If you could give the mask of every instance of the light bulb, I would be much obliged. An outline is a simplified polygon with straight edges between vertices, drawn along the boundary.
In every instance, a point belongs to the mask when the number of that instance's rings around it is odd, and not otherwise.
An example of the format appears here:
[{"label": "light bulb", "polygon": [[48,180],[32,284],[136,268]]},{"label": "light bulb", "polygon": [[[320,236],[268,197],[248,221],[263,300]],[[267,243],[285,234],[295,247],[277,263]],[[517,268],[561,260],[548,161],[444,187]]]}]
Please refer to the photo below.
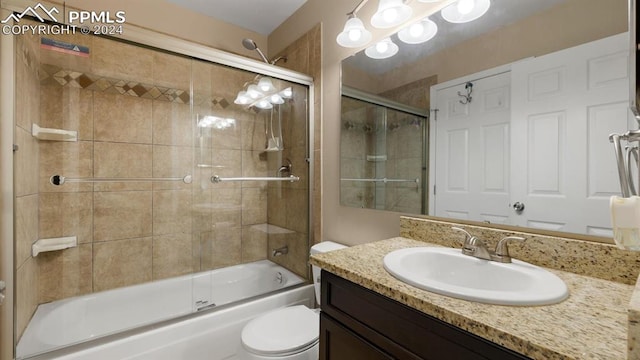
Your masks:
[{"label": "light bulb", "polygon": [[274,90],[274,87],[270,78],[268,77],[264,77],[260,79],[258,83],[258,88],[264,93]]},{"label": "light bulb", "polygon": [[349,40],[356,42],[357,41],[361,39],[362,35],[362,31],[358,29],[351,29],[350,31],[349,29],[348,36]]},{"label": "light bulb", "polygon": [[282,96],[286,98],[291,98],[293,94],[291,88],[287,88],[282,91]]},{"label": "light bulb", "polygon": [[273,104],[283,104],[284,102],[283,98],[279,95],[277,94],[273,94],[269,99],[269,101]]},{"label": "light bulb", "polygon": [[468,14],[474,9],[475,5],[475,4],[474,0],[459,0],[456,6],[457,6],[458,13],[459,12],[464,15]]},{"label": "light bulb", "polygon": [[409,34],[414,37],[419,37],[424,34],[425,29],[423,24],[421,23],[423,22],[419,22],[411,25],[409,29]]},{"label": "light bulb", "polygon": [[376,51],[380,53],[384,53],[388,50],[389,46],[387,42],[383,41],[379,42],[375,45],[375,47]]},{"label": "light bulb", "polygon": [[246,92],[249,97],[253,99],[256,99],[262,96],[262,94],[256,85],[250,85],[247,90],[247,92]]},{"label": "light bulb", "polygon": [[382,15],[385,22],[388,23],[392,23],[397,20],[398,14],[398,10],[394,8],[391,8],[384,10]]},{"label": "light bulb", "polygon": [[244,105],[249,103],[250,101],[246,91],[240,91],[237,96],[237,97],[234,101],[235,104]]}]

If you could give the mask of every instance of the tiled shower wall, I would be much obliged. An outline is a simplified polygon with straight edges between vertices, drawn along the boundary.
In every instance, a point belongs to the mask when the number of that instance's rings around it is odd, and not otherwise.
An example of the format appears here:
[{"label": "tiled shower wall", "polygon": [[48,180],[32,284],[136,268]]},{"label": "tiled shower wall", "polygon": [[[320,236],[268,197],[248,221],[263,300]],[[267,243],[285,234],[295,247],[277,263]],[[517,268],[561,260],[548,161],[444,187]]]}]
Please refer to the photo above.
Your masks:
[{"label": "tiled shower wall", "polygon": [[16,40],[16,94],[15,115],[16,113],[14,141],[18,148],[14,153],[15,169],[15,176],[23,181],[16,181],[14,186],[15,196],[15,239],[16,301],[17,307],[16,320],[16,336],[20,336],[26,327],[39,302],[38,291],[39,274],[37,260],[31,257],[31,244],[38,239],[38,214],[39,192],[38,184],[39,144],[31,135],[31,124],[39,122],[39,102],[40,104],[38,71],[39,59],[39,40],[37,36],[25,35]]},{"label": "tiled shower wall", "polygon": [[[16,136],[20,151],[16,153],[17,223],[18,327],[21,333],[38,303],[267,258],[267,193],[272,192],[274,201],[287,199],[272,207],[271,217],[285,219],[281,226],[293,230],[293,251],[288,258],[304,252],[304,258],[290,263],[306,263],[306,251],[295,251],[297,244],[306,244],[306,234],[307,169],[303,154],[306,143],[306,87],[294,86],[295,103],[282,105],[291,112],[285,118],[285,144],[289,141],[288,153],[281,156],[292,159],[296,175],[305,175],[300,183],[267,186],[264,182],[211,184],[210,176],[273,176],[280,165],[279,153],[265,153],[264,123],[267,112],[247,110],[232,103],[246,82],[254,81],[255,74],[106,39],[82,35],[46,36],[88,47],[91,53],[87,58],[40,48],[38,37],[18,39],[18,48],[28,55],[18,60],[19,107]],[[62,186],[52,186],[48,179],[55,174],[71,178],[137,178],[194,176],[194,183],[166,182],[67,183]],[[29,257],[30,246],[36,239],[77,235],[79,247]],[[78,142],[37,141],[30,135],[32,122],[44,127],[78,131]],[[195,117],[212,116],[235,119],[234,125],[224,128],[198,128]],[[189,107],[192,95],[194,108]]]},{"label": "tiled shower wall", "polygon": [[[308,227],[308,213],[306,209],[308,198],[308,183],[305,170],[307,165],[304,158],[308,155],[305,149],[306,128],[299,119],[306,116],[308,109],[302,106],[304,93],[298,92],[299,99],[293,102],[297,105],[291,113],[294,117],[289,119],[289,135],[285,135],[285,149],[282,155],[283,159],[290,159],[293,165],[293,172],[297,175],[303,175],[299,183],[284,184],[281,191],[271,184],[268,194],[268,222],[294,232],[286,234],[275,234],[269,237],[269,259],[291,269],[298,274],[306,276],[308,271],[308,256],[310,243],[305,238]],[[321,80],[322,58],[322,24],[319,23],[275,56],[287,55],[287,62],[278,62],[279,66],[309,75],[314,79],[314,104],[305,104],[314,108],[314,128],[308,130],[314,132],[313,157],[314,179],[312,192],[313,200],[313,227],[310,231],[314,243],[322,242],[321,205],[322,184],[321,177],[321,131],[322,125],[321,102],[322,84]],[[287,256],[272,257],[270,250],[287,245],[290,252]],[[272,155],[269,162],[279,166],[281,160]],[[297,119],[295,123],[290,120]]]}]

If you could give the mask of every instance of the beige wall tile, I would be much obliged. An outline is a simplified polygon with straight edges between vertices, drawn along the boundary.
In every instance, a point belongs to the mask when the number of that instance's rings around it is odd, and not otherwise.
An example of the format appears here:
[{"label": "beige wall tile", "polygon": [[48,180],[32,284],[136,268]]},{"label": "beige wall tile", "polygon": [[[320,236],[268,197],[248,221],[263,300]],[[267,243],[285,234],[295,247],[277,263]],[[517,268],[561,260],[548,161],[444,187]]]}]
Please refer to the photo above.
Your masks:
[{"label": "beige wall tile", "polygon": [[215,149],[242,149],[243,127],[247,125],[245,121],[238,119],[239,112],[215,110],[208,114],[204,115],[199,113],[199,119],[206,115],[210,115],[223,118],[231,118],[235,120],[234,125],[224,128],[214,128],[216,127],[207,128],[207,132],[211,138],[211,146]]},{"label": "beige wall tile", "polygon": [[[204,98],[211,99],[212,87],[211,74],[212,68],[212,64],[208,62],[197,60],[191,60],[191,66],[193,78],[192,78],[194,93],[194,99],[197,99],[199,97]],[[194,101],[194,103],[199,104],[199,103]]]},{"label": "beige wall tile", "polygon": [[244,226],[242,229],[242,251],[241,256],[243,264],[244,263],[267,259],[267,246],[268,238],[265,232],[252,226]]},{"label": "beige wall tile", "polygon": [[19,339],[35,311],[38,304],[38,269],[35,259],[30,258],[17,269],[16,278],[16,287],[15,285],[17,310],[16,317],[16,337]]},{"label": "beige wall tile", "polygon": [[25,261],[31,257],[31,247],[34,242],[38,240],[38,194],[15,198],[15,220],[16,262],[16,267],[21,266]]},{"label": "beige wall tile", "polygon": [[211,222],[213,229],[218,228],[226,228],[230,227],[235,228],[240,228],[242,220],[242,193],[240,188],[236,187],[237,188],[223,188],[212,191],[211,212]]},{"label": "beige wall tile", "polygon": [[40,121],[39,125],[42,127],[78,131],[78,140],[93,140],[93,91],[80,89],[67,86],[63,87],[51,85],[44,85],[40,87]]},{"label": "beige wall tile", "polygon": [[92,55],[92,73],[112,78],[149,83],[153,83],[153,55],[154,51],[138,46],[123,43],[102,38],[94,37],[93,42]]},{"label": "beige wall tile", "polygon": [[39,226],[40,238],[52,238],[59,237],[76,236],[79,243],[88,243],[93,241],[93,192],[79,192],[77,193],[41,193],[39,197]]},{"label": "beige wall tile", "polygon": [[39,187],[41,192],[66,192],[89,191],[93,189],[92,184],[88,183],[68,183],[58,186],[52,185],[50,181],[51,176],[55,175],[59,175],[70,178],[91,178],[93,175],[93,141],[65,142],[40,142],[40,156]]},{"label": "beige wall tile", "polygon": [[146,191],[127,191],[125,192],[98,192],[94,193],[94,225],[93,234],[94,242],[121,239],[138,238],[152,235],[152,192]]},{"label": "beige wall tile", "polygon": [[[182,178],[187,175],[193,175],[194,164],[193,160],[194,156],[194,149],[191,147],[165,146],[153,145],[153,178]],[[173,189],[189,189],[193,185],[178,181],[155,181],[153,185],[154,190]]]},{"label": "beige wall tile", "polygon": [[267,188],[242,188],[242,225],[262,224],[267,222]]},{"label": "beige wall tile", "polygon": [[96,142],[94,146],[94,173],[95,177],[102,178],[122,177],[127,178],[148,178],[152,177],[152,171],[153,149],[151,145],[147,145],[101,142]]},{"label": "beige wall tile", "polygon": [[15,182],[15,186],[14,190],[16,196],[20,196],[34,194],[38,192],[39,145],[36,139],[32,137],[30,133],[16,126],[15,139],[19,149],[15,154],[15,179],[19,180]]},{"label": "beige wall tile", "polygon": [[157,235],[183,233],[192,233],[192,195],[191,190],[163,190],[163,191],[153,191],[153,234]]},{"label": "beige wall tile", "polygon": [[[32,123],[39,124],[40,85],[37,70],[28,66],[22,61],[16,61],[16,92],[15,113],[16,125],[30,132]],[[37,67],[37,61],[31,65]]]},{"label": "beige wall tile", "polygon": [[153,279],[155,280],[177,276],[192,273],[198,269],[194,267],[194,257],[192,239],[192,235],[181,233],[153,237]]},{"label": "beige wall tile", "polygon": [[153,101],[148,99],[125,95],[119,95],[100,92],[94,92],[94,140],[99,141],[126,142],[148,144],[152,144],[152,107]]},{"label": "beige wall tile", "polygon": [[274,186],[272,187],[268,187],[267,194],[267,220],[268,224],[271,224],[286,228],[287,224],[286,212],[287,200],[288,191],[283,191],[282,187]]},{"label": "beige wall tile", "polygon": [[152,280],[152,237],[124,240],[96,243],[93,246],[93,277],[94,291],[100,291],[147,282]]},{"label": "beige wall tile", "polygon": [[191,60],[187,58],[175,55],[154,51],[153,54],[153,72],[154,84],[161,86],[188,91],[190,90],[191,70]]},{"label": "beige wall tile", "polygon": [[43,303],[62,299],[70,297],[88,294],[93,291],[92,278],[92,244],[82,244],[77,247],[60,251],[43,253],[38,255],[39,281],[39,302]]},{"label": "beige wall tile", "polygon": [[[267,161],[267,157],[265,152],[259,151],[242,151],[242,177],[261,177],[268,176]],[[257,182],[248,182],[242,185],[248,187],[264,186],[264,184]]]},{"label": "beige wall tile", "polygon": [[217,227],[213,233],[213,236],[211,250],[211,268],[219,268],[239,264],[242,262],[241,251],[241,228],[225,227]]},{"label": "beige wall tile", "polygon": [[308,228],[308,191],[304,189],[284,189],[284,191],[288,191],[286,207],[287,224],[286,228],[302,233],[306,233]]},{"label": "beige wall tile", "polygon": [[195,121],[191,115],[190,104],[182,104],[156,100],[152,102],[153,110],[153,143],[163,145],[193,146]]},{"label": "beige wall tile", "polygon": [[[265,122],[264,117],[257,117],[258,120],[249,119],[245,120],[242,120],[242,142],[242,149],[247,150],[264,150],[266,147]],[[276,123],[277,126],[277,120]]]},{"label": "beige wall tile", "polygon": [[[268,243],[268,259],[290,270],[303,277],[308,278],[308,258],[309,246],[306,233],[297,233],[282,234],[273,234],[269,236]],[[273,250],[284,246],[288,246],[288,253],[286,254],[274,257],[271,253],[272,248]]]}]

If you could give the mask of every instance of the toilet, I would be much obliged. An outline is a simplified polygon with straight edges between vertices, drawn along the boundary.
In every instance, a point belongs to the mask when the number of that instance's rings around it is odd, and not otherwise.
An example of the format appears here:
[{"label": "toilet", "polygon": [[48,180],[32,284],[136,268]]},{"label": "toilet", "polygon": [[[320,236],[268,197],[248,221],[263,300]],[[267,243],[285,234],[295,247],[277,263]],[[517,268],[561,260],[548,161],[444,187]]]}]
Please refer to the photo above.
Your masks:
[{"label": "toilet", "polygon": [[[303,305],[295,305],[272,311],[255,318],[245,325],[241,334],[241,342],[245,353],[244,358],[248,360],[317,360],[319,356],[319,311],[307,307]],[[334,242],[327,241],[311,246],[310,255],[346,248],[345,246]],[[312,266],[315,295],[318,304],[320,301],[320,268]]]}]

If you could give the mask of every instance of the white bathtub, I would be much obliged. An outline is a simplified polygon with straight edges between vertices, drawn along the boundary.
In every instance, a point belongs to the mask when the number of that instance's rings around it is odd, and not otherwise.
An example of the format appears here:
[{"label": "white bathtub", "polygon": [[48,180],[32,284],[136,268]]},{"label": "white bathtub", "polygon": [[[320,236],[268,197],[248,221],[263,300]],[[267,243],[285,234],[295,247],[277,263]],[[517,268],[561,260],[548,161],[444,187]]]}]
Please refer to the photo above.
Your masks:
[{"label": "white bathtub", "polygon": [[[216,307],[305,282],[299,276],[267,260],[133,286],[57,301],[39,306],[18,344],[16,358],[21,359],[59,348],[173,318],[191,314],[199,308]],[[297,303],[313,304],[313,291],[310,285],[310,303],[307,295],[282,298],[271,303],[258,300],[238,306],[236,311],[234,306],[208,313],[157,329],[152,332],[170,331],[174,333],[170,338],[158,342],[156,347],[166,347],[173,343],[182,343],[186,338],[197,337],[215,330],[239,323],[245,323],[251,318],[271,308]],[[126,339],[109,342],[119,345],[112,348],[105,344],[110,350],[119,349],[123,351],[102,358],[103,354],[111,354],[105,348],[100,351],[100,359],[145,359],[133,343],[123,347],[122,342],[133,338],[148,339],[148,331]],[[81,354],[59,359],[99,359],[95,353],[85,357]],[[197,334],[192,331],[201,326],[200,322],[212,322],[205,327],[206,331]],[[58,358],[54,353],[37,359],[49,359]],[[145,353],[153,350],[148,347],[143,347]],[[167,359],[179,359],[184,357],[168,357]],[[92,347],[82,352],[92,352]],[[156,356],[147,359],[161,359]],[[153,338],[163,338],[155,334]],[[194,325],[188,326],[182,322]]]}]

